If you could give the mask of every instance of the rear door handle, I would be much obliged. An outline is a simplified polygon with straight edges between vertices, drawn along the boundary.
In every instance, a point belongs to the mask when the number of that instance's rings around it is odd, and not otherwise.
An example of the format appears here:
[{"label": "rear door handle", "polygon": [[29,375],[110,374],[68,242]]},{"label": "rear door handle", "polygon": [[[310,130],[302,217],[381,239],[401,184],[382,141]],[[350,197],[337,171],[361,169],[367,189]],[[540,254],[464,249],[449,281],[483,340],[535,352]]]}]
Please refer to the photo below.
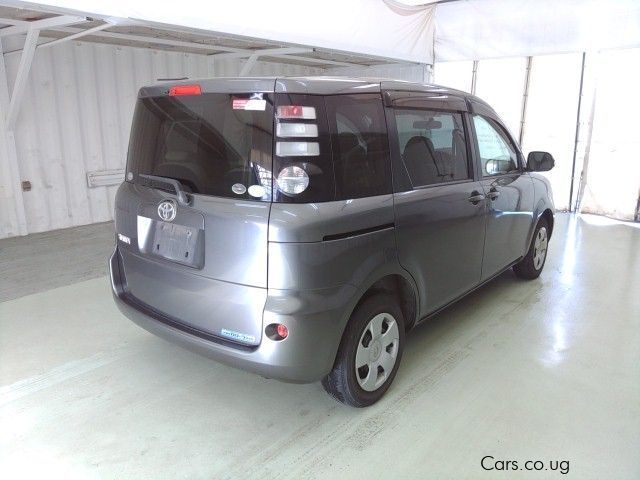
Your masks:
[{"label": "rear door handle", "polygon": [[500,192],[494,187],[492,187],[489,192],[486,196],[492,200],[494,200],[498,197],[500,196]]},{"label": "rear door handle", "polygon": [[468,199],[468,201],[475,205],[476,205],[480,202],[485,199],[485,196],[477,191],[473,191]]}]

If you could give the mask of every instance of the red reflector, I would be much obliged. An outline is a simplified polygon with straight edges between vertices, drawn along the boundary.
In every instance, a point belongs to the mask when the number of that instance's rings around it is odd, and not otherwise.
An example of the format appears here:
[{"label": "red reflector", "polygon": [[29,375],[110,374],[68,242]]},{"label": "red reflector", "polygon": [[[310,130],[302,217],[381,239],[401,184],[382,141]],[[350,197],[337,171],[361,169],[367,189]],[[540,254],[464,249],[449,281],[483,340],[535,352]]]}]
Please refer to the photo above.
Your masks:
[{"label": "red reflector", "polygon": [[303,110],[302,106],[279,106],[278,109],[278,116],[281,118],[301,118],[303,115]]},{"label": "red reflector", "polygon": [[178,85],[170,88],[169,93],[170,96],[197,95],[201,95],[202,91],[200,85]]},{"label": "red reflector", "polygon": [[278,336],[282,337],[282,339],[286,338],[288,335],[288,329],[285,325],[281,324],[278,324],[276,329]]}]

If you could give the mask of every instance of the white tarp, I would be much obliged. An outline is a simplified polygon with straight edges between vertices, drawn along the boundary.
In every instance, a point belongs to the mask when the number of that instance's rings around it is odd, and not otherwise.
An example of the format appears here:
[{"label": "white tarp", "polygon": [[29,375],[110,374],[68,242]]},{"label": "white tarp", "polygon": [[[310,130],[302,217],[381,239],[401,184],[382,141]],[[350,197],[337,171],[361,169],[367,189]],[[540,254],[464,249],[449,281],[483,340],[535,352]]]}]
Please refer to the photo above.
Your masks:
[{"label": "white tarp", "polygon": [[579,52],[613,48],[627,48],[640,46],[640,0],[460,0],[437,5],[435,41],[435,61],[474,60],[503,57],[530,56],[554,53]]},{"label": "white tarp", "polygon": [[76,13],[101,17],[114,17],[120,19],[135,19],[189,28],[270,40],[288,43],[370,55],[419,63],[433,63],[433,31],[435,6],[416,7],[406,6],[392,0],[325,0],[321,1],[279,0],[275,2],[260,0],[209,1],[183,0],[176,2],[165,2],[154,0],[111,1],[107,0],[49,0],[45,2],[26,2],[9,0],[0,3],[25,7],[36,6],[64,13]]}]

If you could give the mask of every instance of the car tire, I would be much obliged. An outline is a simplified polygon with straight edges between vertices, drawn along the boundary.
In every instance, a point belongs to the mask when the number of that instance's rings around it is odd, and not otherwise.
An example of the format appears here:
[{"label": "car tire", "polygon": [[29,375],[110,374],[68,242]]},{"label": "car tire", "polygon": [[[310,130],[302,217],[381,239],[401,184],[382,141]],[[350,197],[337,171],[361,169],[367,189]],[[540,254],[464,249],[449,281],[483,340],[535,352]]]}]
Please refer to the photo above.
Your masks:
[{"label": "car tire", "polygon": [[541,218],[537,225],[528,251],[524,258],[513,267],[515,274],[520,278],[530,280],[538,278],[543,270],[547,255],[549,236],[549,227],[546,219]]},{"label": "car tire", "polygon": [[401,359],[404,346],[405,330],[402,312],[394,298],[387,294],[374,294],[364,300],[353,313],[343,335],[332,371],[322,381],[323,388],[337,400],[347,405],[360,408],[371,405],[379,400],[389,388],[397,372]]}]

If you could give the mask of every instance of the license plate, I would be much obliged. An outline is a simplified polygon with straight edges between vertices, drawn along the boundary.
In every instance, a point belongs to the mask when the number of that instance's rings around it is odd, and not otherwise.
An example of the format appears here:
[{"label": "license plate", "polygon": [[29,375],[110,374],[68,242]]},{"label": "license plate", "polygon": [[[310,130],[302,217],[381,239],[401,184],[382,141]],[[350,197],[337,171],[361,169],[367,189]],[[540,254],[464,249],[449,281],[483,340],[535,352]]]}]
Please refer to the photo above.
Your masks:
[{"label": "license plate", "polygon": [[177,262],[192,265],[196,262],[196,251],[198,230],[188,227],[171,223],[163,222],[155,222],[155,228],[151,253],[158,256]]}]

